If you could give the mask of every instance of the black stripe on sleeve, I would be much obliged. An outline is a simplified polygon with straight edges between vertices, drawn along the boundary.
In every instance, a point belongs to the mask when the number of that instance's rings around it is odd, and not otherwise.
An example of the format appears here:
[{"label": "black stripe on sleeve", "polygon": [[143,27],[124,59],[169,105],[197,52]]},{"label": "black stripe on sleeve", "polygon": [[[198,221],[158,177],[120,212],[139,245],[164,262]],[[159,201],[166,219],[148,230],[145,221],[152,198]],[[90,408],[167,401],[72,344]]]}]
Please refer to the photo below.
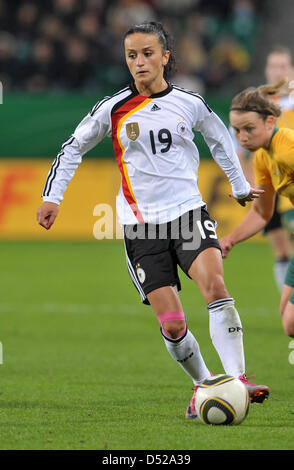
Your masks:
[{"label": "black stripe on sleeve", "polygon": [[131,87],[128,86],[111,96],[107,96],[101,100],[97,102],[90,112],[90,115],[93,116],[98,109],[106,102],[112,98],[117,96],[122,93],[126,91]]},{"label": "black stripe on sleeve", "polygon": [[105,98],[97,102],[90,112],[90,115],[93,116],[98,109],[107,101],[111,98],[109,97],[105,97]]},{"label": "black stripe on sleeve", "polygon": [[212,110],[206,102],[202,96],[195,92],[193,92],[189,90],[182,88],[176,85],[173,85],[173,88],[177,90],[185,93],[195,97],[201,100],[206,107],[211,114]]},{"label": "black stripe on sleeve", "polygon": [[55,179],[57,170],[60,164],[60,158],[64,153],[64,148],[68,145],[69,145],[74,141],[74,137],[72,135],[67,141],[66,140],[62,146],[62,149],[57,156],[54,161],[51,167],[50,171],[46,180],[42,196],[49,196],[53,181]]}]

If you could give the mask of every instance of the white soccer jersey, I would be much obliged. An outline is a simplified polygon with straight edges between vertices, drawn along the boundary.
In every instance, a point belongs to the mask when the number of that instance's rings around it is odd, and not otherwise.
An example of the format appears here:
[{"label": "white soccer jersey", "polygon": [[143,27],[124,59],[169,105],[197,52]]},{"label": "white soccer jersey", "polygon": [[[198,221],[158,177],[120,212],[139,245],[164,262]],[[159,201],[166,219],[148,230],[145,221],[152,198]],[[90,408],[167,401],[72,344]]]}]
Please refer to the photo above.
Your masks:
[{"label": "white soccer jersey", "polygon": [[291,95],[285,95],[287,96],[283,96],[278,99],[278,103],[281,108],[282,112],[294,109],[294,103],[293,99]]},{"label": "white soccer jersey", "polygon": [[250,186],[244,176],[230,136],[225,126],[200,95],[170,84],[167,89],[160,93],[148,97],[140,95],[132,84],[111,97],[107,97],[96,104],[88,115],[83,119],[69,139],[64,143],[49,172],[43,192],[43,200],[59,204],[63,198],[64,192],[84,154],[100,142],[105,136],[112,137],[115,156],[122,176],[121,186],[117,199],[117,212],[121,224],[152,223],[162,223],[173,220],[188,211],[204,205],[198,186],[199,153],[195,144],[193,130],[200,131],[209,147],[213,157],[226,174],[231,183],[234,196],[240,198],[248,196]]}]

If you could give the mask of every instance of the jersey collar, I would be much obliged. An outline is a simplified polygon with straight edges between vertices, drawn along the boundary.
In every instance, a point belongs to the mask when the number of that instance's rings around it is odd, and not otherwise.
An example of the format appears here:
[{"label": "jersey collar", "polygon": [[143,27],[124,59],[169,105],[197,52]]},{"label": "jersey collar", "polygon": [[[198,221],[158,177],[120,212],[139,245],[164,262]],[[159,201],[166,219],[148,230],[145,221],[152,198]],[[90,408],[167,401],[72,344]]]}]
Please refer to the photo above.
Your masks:
[{"label": "jersey collar", "polygon": [[276,125],[272,134],[267,148],[266,149],[267,151],[271,151],[269,150],[271,149],[274,136],[276,135],[279,130],[279,129]]},{"label": "jersey collar", "polygon": [[279,128],[276,126],[274,129],[273,133],[272,134],[269,146],[270,147],[272,143],[273,139],[277,132],[278,132]]},{"label": "jersey collar", "polygon": [[271,139],[271,141],[279,129],[276,125],[276,127],[274,129]]},{"label": "jersey collar", "polygon": [[[166,89],[158,93],[153,94],[145,98],[157,98],[162,97],[166,95],[172,91],[173,87],[168,81],[167,83],[168,85]],[[131,89],[134,94],[138,95],[139,93],[136,87],[134,81],[130,86]]]}]

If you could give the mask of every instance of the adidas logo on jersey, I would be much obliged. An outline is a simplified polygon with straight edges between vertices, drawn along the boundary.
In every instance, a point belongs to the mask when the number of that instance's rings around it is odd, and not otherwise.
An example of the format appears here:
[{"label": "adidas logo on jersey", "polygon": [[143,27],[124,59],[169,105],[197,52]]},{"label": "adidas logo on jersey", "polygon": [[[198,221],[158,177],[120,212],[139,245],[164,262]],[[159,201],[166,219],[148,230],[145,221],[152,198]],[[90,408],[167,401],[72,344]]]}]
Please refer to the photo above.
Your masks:
[{"label": "adidas logo on jersey", "polygon": [[151,109],[151,111],[156,111],[162,109],[156,104],[154,104]]}]

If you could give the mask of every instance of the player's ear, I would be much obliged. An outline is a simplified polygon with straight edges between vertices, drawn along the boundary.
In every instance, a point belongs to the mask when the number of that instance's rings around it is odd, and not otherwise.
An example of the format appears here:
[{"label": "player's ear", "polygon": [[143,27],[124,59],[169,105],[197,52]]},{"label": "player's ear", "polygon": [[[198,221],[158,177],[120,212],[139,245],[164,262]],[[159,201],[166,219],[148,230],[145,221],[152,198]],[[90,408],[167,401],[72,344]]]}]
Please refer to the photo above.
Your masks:
[{"label": "player's ear", "polygon": [[169,60],[170,56],[170,52],[168,49],[163,55],[163,66],[166,66]]},{"label": "player's ear", "polygon": [[269,115],[268,117],[267,115],[266,122],[269,126],[275,126],[276,120],[276,119],[273,115]]}]

